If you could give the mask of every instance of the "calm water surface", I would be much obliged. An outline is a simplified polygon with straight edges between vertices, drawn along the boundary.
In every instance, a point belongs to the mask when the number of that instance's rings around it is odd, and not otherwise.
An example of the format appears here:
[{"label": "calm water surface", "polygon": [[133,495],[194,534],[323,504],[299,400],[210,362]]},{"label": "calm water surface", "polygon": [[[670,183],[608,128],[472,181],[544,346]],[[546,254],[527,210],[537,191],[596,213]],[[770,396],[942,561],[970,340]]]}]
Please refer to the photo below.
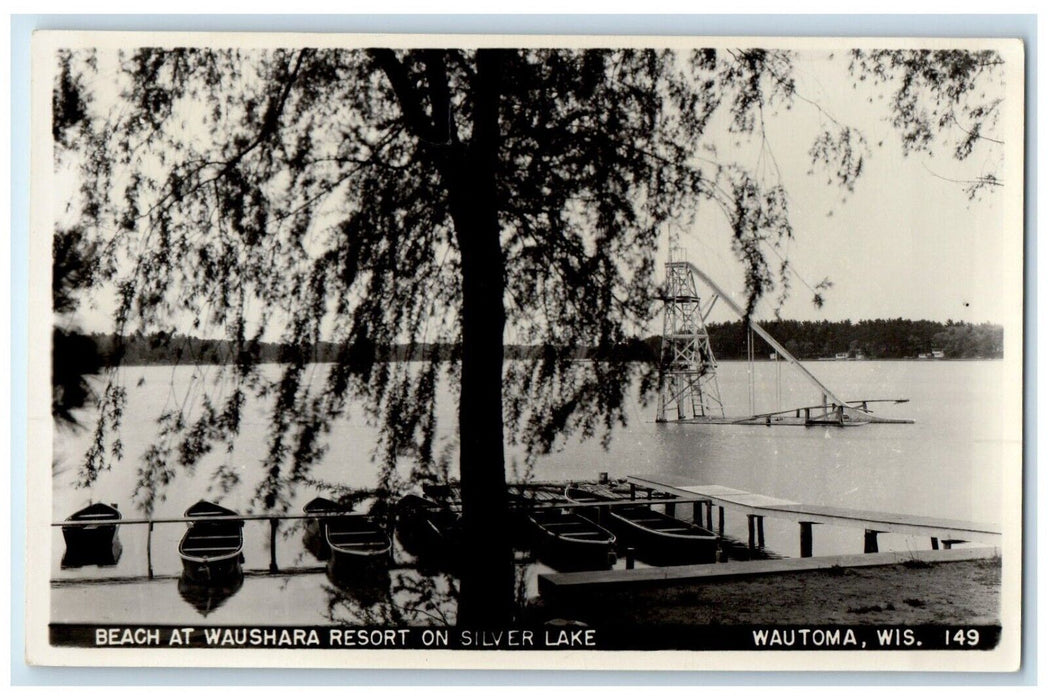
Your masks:
[{"label": "calm water surface", "polygon": [[[907,405],[874,405],[884,416],[915,419],[914,425],[868,425],[852,429],[654,424],[655,405],[631,404],[628,428],[617,430],[607,452],[596,442],[569,438],[559,451],[539,460],[533,475],[538,480],[594,479],[602,471],[615,478],[639,474],[681,474],[700,484],[717,484],[805,503],[996,523],[1001,521],[1004,465],[1019,465],[1018,417],[1006,414],[1003,361],[812,362],[808,367],[843,399],[909,397]],[[441,623],[449,612],[439,604],[450,583],[444,576],[423,576],[410,569],[393,571],[392,596],[386,591],[339,591],[320,573],[271,577],[252,575],[269,564],[269,527],[264,521],[245,524],[245,583],[227,599],[208,605],[208,622],[302,624],[383,620],[409,624]],[[176,547],[185,525],[159,524],[152,535],[154,581],[146,582],[145,527],[124,526],[119,533],[125,550],[116,567],[60,568],[64,547],[58,527],[52,534],[53,621],[125,621],[169,623],[200,621],[200,614],[176,588],[180,563]],[[139,458],[156,437],[156,417],[167,407],[198,402],[202,383],[219,368],[148,367],[122,369],[128,397],[123,433],[125,459],[88,489],[75,488],[77,466],[91,439],[90,431],[56,433],[52,516],[59,521],[91,501],[115,502],[127,518],[136,515],[131,502]],[[268,436],[267,406],[255,401],[247,406],[242,434],[232,453],[210,454],[192,474],[178,473],[155,515],[177,517],[198,498],[212,498],[248,514]],[[316,478],[360,488],[374,485],[378,468],[371,460],[378,432],[359,410],[353,410],[331,431],[329,452],[313,472]],[[809,385],[783,363],[759,362],[753,367],[758,413],[817,402]],[[749,415],[749,368],[745,362],[722,362],[718,382],[729,415]],[[815,555],[861,552],[862,531],[816,526],[814,539]],[[276,543],[280,567],[320,567],[301,545],[301,531],[287,525]],[[785,556],[798,556],[797,526],[794,522],[766,519],[766,547]],[[455,396],[445,387],[438,408],[443,445],[454,451]],[[213,482],[214,470],[223,462],[235,466],[241,482],[225,495]],[[882,534],[881,549],[928,549],[926,539]],[[745,538],[745,515],[726,512],[727,534]],[[292,513],[318,493],[302,488],[294,495]],[[124,579],[119,583],[71,585],[73,579]],[[323,381],[324,366],[316,366],[317,381]],[[508,462],[521,455],[510,450]]]}]

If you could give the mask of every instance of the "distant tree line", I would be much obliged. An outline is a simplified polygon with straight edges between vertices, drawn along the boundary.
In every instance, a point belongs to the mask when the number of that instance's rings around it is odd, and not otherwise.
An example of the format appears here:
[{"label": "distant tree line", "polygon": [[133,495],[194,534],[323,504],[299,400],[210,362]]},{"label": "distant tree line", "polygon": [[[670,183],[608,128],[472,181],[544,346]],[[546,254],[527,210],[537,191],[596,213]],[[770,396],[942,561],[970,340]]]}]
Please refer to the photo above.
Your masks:
[{"label": "distant tree line", "polygon": [[[841,353],[873,359],[894,359],[911,358],[940,349],[946,358],[999,358],[1003,356],[1003,328],[999,325],[895,319],[858,321],[801,321],[783,320],[762,322],[762,326],[800,360],[833,357]],[[103,365],[202,364],[252,364],[289,362],[298,350],[279,343],[256,342],[237,352],[233,343],[225,340],[199,338],[177,334],[154,333],[121,337],[114,334],[92,334],[81,339],[92,341]],[[544,346],[506,345],[506,359],[537,359],[547,354],[580,359],[604,359],[653,361],[659,356],[660,335],[643,339],[631,339],[601,354],[592,348],[563,349]],[[378,361],[401,361],[437,357],[446,360],[459,360],[460,349],[455,345],[404,344],[400,345],[376,345],[366,350]],[[742,321],[709,324],[708,329],[715,356],[720,359],[746,359],[747,339]],[[305,360],[313,362],[335,362],[338,358],[338,346],[322,342],[312,348]],[[753,351],[758,358],[769,356],[773,349],[758,336],[753,335]]]},{"label": "distant tree line", "polygon": [[[941,350],[945,358],[1003,358],[1003,327],[991,323],[974,324],[949,321],[945,323],[925,320],[908,320],[897,318],[858,321],[796,321],[790,320],[762,321],[761,325],[792,354],[801,359],[813,359],[847,353],[851,357],[861,356],[871,359],[894,359],[911,358]],[[747,339],[742,320],[736,322],[716,323],[708,326],[713,351],[719,359],[744,359],[747,355]],[[754,351],[758,357],[768,357],[773,349],[758,336],[753,335]]]}]

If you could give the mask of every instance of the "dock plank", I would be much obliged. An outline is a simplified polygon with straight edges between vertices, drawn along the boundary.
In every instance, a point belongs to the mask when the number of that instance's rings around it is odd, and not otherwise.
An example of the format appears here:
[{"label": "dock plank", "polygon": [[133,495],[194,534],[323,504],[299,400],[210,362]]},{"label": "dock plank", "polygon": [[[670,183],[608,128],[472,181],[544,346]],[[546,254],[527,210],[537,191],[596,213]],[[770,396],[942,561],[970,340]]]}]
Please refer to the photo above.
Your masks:
[{"label": "dock plank", "polygon": [[584,595],[603,588],[669,586],[708,582],[736,578],[827,570],[835,567],[850,568],[893,565],[913,561],[936,563],[988,559],[1001,555],[997,547],[972,547],[952,550],[927,550],[915,552],[888,552],[872,554],[762,560],[616,570],[587,571],[540,574],[538,579],[540,596]]},{"label": "dock plank", "polygon": [[1000,525],[932,517],[801,503],[715,484],[698,484],[695,479],[683,475],[657,474],[626,477],[629,481],[641,487],[661,490],[681,498],[701,497],[721,506],[738,508],[750,514],[787,519],[888,532],[936,537],[942,540],[971,541],[997,545],[1001,544],[1002,536]]}]

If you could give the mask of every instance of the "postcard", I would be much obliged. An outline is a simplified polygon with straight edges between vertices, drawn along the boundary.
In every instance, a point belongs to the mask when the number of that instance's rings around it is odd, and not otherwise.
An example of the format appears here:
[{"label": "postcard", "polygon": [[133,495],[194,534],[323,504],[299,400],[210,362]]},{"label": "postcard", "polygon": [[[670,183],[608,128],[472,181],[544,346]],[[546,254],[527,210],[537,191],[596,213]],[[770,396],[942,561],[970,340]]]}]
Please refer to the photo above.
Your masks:
[{"label": "postcard", "polygon": [[43,665],[244,667],[1016,671],[1022,616],[1024,49],[1020,40],[948,39],[40,32],[34,35],[26,644],[29,663]]}]

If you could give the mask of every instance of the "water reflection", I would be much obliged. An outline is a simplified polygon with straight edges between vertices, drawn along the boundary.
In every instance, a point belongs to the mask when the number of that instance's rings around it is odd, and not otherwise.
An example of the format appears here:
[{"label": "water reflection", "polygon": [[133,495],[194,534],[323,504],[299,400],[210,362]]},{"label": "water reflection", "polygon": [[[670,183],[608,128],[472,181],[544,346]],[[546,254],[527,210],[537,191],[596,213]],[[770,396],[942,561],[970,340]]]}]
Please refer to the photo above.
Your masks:
[{"label": "water reflection", "polygon": [[325,617],[330,623],[344,625],[427,626],[436,625],[454,625],[457,605],[458,585],[456,578],[446,574],[438,575],[424,574],[413,568],[403,568],[391,573],[387,571],[383,588],[379,578],[348,580],[340,579],[336,585],[326,588],[328,603]]},{"label": "water reflection", "polygon": [[237,574],[221,582],[209,583],[202,583],[192,580],[184,572],[178,581],[178,590],[181,597],[201,614],[205,618],[220,607],[241,589],[245,578],[241,571]]},{"label": "water reflection", "polygon": [[330,558],[326,570],[328,580],[337,589],[364,606],[369,607],[390,601],[391,578],[388,568],[380,563],[371,563],[357,567],[341,566],[335,558]]}]

